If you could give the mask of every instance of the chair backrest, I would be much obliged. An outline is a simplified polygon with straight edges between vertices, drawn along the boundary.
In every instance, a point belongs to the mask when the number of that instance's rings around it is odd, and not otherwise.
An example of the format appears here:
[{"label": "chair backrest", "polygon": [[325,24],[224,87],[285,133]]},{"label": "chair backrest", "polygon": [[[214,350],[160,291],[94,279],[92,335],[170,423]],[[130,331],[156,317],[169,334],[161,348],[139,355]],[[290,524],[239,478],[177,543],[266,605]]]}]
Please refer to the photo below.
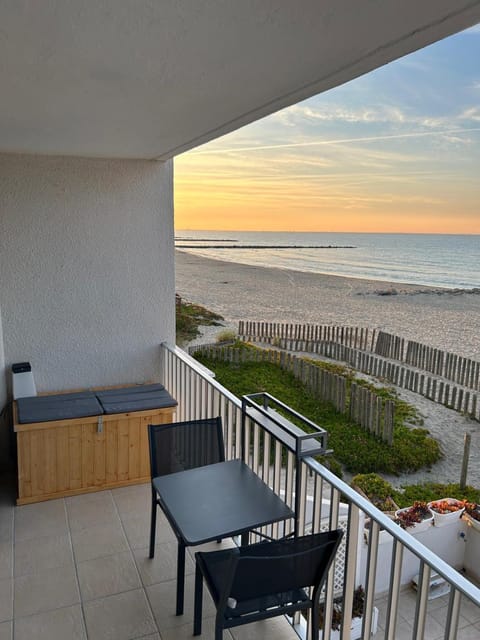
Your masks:
[{"label": "chair backrest", "polygon": [[233,573],[228,596],[239,601],[258,598],[276,593],[287,592],[311,586],[317,590],[325,580],[343,534],[340,529],[311,535],[240,548],[233,565]]},{"label": "chair backrest", "polygon": [[148,426],[151,469],[151,478],[224,461],[225,455],[222,424],[220,417]]}]

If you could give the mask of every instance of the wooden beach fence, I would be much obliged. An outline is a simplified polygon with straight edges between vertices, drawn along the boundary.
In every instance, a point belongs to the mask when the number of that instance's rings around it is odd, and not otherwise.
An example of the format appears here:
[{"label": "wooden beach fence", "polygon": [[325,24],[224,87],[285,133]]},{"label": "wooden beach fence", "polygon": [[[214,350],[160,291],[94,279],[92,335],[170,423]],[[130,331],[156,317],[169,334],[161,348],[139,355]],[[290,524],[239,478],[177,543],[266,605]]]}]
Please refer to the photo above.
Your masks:
[{"label": "wooden beach fence", "polygon": [[360,327],[283,323],[272,323],[240,320],[238,330],[238,336],[248,341],[254,341],[260,338],[273,338],[293,340],[323,342],[332,342],[364,350],[369,349],[369,339],[375,341],[375,331],[371,332],[366,328]]},{"label": "wooden beach fence", "polygon": [[364,351],[370,351],[381,357],[400,361],[413,367],[418,368],[475,391],[480,391],[480,362],[438,349],[382,331],[370,330],[366,328],[335,325],[322,325],[244,321],[239,321],[238,336],[251,342],[263,338],[276,338],[303,341],[335,343]]},{"label": "wooden beach fence", "polygon": [[[480,391],[480,362],[465,358],[411,341],[406,341],[389,333],[372,331],[368,342],[368,333],[358,331],[357,335],[363,336],[363,345],[370,343],[367,349],[356,348],[340,342],[309,340],[296,337],[290,338],[281,338],[282,335],[303,335],[300,325],[276,325],[274,336],[268,334],[269,323],[245,323],[239,325],[240,338],[251,341],[259,340],[293,352],[314,353],[344,363],[361,372],[389,382],[395,385],[420,394],[433,401],[480,421],[480,403],[476,391]],[[330,327],[330,333],[325,329],[318,331],[316,335],[342,336],[340,327]],[[252,331],[248,336],[241,333],[244,328]],[[351,336],[351,332],[344,331],[343,336]],[[283,327],[295,327],[288,331]],[[412,369],[415,365],[419,370]],[[459,384],[452,384],[455,380]]]},{"label": "wooden beach fence", "polygon": [[351,384],[349,393],[346,377],[326,370],[304,359],[284,350],[260,349],[237,349],[230,346],[206,345],[200,345],[191,349],[192,356],[200,354],[214,360],[234,363],[253,362],[269,362],[277,365],[286,370],[291,372],[321,401],[330,403],[339,412],[349,417],[352,421],[389,444],[393,444],[394,410],[394,403],[390,400],[385,400],[373,391],[357,384]]}]

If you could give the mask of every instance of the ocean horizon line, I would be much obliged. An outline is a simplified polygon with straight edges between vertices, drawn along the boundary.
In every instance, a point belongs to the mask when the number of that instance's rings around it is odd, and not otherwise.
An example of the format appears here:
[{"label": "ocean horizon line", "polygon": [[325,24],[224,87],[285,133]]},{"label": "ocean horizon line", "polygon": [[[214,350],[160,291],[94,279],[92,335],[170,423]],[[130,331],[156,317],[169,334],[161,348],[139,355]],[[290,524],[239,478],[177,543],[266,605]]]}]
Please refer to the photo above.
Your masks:
[{"label": "ocean horizon line", "polygon": [[183,233],[187,232],[192,233],[222,233],[226,234],[243,233],[277,234],[301,234],[344,235],[394,235],[417,236],[441,236],[464,237],[480,237],[480,233],[451,233],[427,231],[426,232],[418,231],[407,232],[401,231],[310,231],[288,230],[263,230],[241,229],[197,229],[179,228],[174,231],[175,235],[179,232]]}]

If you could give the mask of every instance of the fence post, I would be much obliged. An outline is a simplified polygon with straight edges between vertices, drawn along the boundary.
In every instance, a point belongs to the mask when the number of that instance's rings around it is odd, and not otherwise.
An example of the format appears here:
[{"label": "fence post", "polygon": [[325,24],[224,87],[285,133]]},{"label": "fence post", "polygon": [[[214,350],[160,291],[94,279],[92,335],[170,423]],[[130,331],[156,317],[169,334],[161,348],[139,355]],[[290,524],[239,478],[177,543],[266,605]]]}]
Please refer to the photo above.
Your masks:
[{"label": "fence post", "polygon": [[466,485],[467,474],[468,470],[468,466],[470,450],[471,438],[471,434],[465,432],[464,441],[464,452],[463,456],[461,472],[460,481],[460,489],[464,489]]}]

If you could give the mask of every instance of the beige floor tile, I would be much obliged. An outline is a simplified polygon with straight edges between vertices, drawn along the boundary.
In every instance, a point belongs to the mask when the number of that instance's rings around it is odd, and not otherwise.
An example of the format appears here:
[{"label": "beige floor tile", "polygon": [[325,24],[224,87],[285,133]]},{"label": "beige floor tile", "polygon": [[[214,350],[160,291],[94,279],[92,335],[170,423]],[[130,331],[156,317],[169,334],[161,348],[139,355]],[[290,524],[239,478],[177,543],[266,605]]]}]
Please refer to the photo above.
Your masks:
[{"label": "beige floor tile", "polygon": [[268,620],[256,622],[230,629],[231,634],[235,640],[257,640],[261,638],[263,640],[298,640],[298,636],[294,630],[284,617],[280,617],[272,618]]},{"label": "beige floor tile", "polygon": [[68,529],[66,515],[64,500],[60,499],[21,506],[15,509],[15,542],[30,540],[41,537],[64,535],[68,533]]},{"label": "beige floor tile", "polygon": [[80,599],[74,566],[63,566],[26,576],[15,578],[14,585],[14,614],[16,618],[35,614],[79,603]]},{"label": "beige floor tile", "polygon": [[9,542],[0,542],[0,579],[11,578],[13,573],[13,545],[11,541]]},{"label": "beige floor tile", "polygon": [[472,602],[467,599],[468,598],[463,597],[462,600],[460,612],[463,617],[467,619],[471,623],[475,623],[475,624],[480,622],[480,607],[475,606]]},{"label": "beige floor tile", "polygon": [[[189,624],[193,622],[194,593],[194,575],[187,575],[185,581],[184,615],[180,616],[176,616],[175,612],[176,608],[176,580],[159,583],[146,587],[146,592],[152,608],[158,628],[162,637],[165,630],[180,626],[184,624]],[[204,589],[203,608],[203,617],[209,617],[215,615],[215,608],[207,589]]]},{"label": "beige floor tile", "polygon": [[[139,570],[143,584],[147,586],[160,582],[170,581],[176,579],[177,561],[177,542],[159,544],[155,546],[155,555],[153,559],[148,558],[149,549],[147,548],[134,550],[135,561]],[[189,555],[186,553],[185,570],[186,575],[194,572],[194,564]]]},{"label": "beige floor tile", "polygon": [[134,640],[153,633],[157,631],[148,603],[143,590],[136,590],[85,603],[84,612],[89,640]]},{"label": "beige floor tile", "polygon": [[[193,628],[193,623],[188,623],[177,627],[162,631],[161,640],[192,640]],[[202,633],[199,639],[210,640],[214,638],[215,626],[215,617],[209,617],[202,620]],[[223,631],[223,640],[232,640],[232,636],[229,629]],[[261,636],[259,636],[254,640],[262,640]],[[298,635],[295,639],[298,640]]]},{"label": "beige floor tile", "polygon": [[426,618],[424,634],[424,640],[435,640],[444,638],[444,625],[437,620],[434,615],[427,614]]},{"label": "beige floor tile", "polygon": [[479,640],[480,636],[480,625],[478,626],[474,625],[470,625],[470,626],[459,630],[457,636],[457,640]]},{"label": "beige floor tile", "polygon": [[19,542],[15,543],[15,575],[16,577],[40,572],[47,569],[68,565],[73,565],[73,558],[69,535],[63,535],[61,536],[49,536]]},{"label": "beige floor tile", "polygon": [[91,600],[135,589],[141,587],[141,583],[135,563],[130,550],[129,551],[82,562],[78,563],[77,569],[81,595],[83,601]]},{"label": "beige floor tile", "polygon": [[116,523],[110,523],[95,525],[88,528],[72,532],[71,538],[76,562],[80,562],[118,553],[128,550],[128,543],[121,524]]},{"label": "beige floor tile", "polygon": [[128,517],[141,516],[146,514],[150,514],[151,508],[151,493],[150,484],[142,484],[125,487],[112,490],[112,495],[115,502],[121,518]]},{"label": "beige floor tile", "polygon": [[12,621],[8,621],[6,622],[0,623],[0,640],[12,640],[13,638],[13,623]]},{"label": "beige floor tile", "polygon": [[[122,521],[127,538],[132,549],[140,549],[149,546],[150,534],[150,512],[141,516],[136,516],[123,518]],[[168,522],[162,513],[158,511],[157,516],[156,539],[156,544],[175,541],[177,540]]]},{"label": "beige floor tile", "polygon": [[13,532],[14,512],[14,508],[9,506],[0,506],[0,543],[10,543],[13,539]]},{"label": "beige floor tile", "polygon": [[76,605],[21,618],[15,619],[15,640],[86,640],[86,634],[80,605]]},{"label": "beige floor tile", "polygon": [[138,640],[163,640],[158,633],[153,633],[155,634],[150,634],[147,636],[142,636],[141,638],[135,639]]},{"label": "beige floor tile", "polygon": [[69,524],[71,532],[87,529],[92,526],[109,523],[114,523],[120,526],[120,519],[110,491],[104,491],[86,494],[66,498],[66,502]]},{"label": "beige floor tile", "polygon": [[413,628],[411,624],[405,621],[398,624],[395,630],[395,640],[412,640],[412,632]]},{"label": "beige floor tile", "polygon": [[8,578],[0,580],[0,622],[9,620],[13,618],[13,578]]}]

